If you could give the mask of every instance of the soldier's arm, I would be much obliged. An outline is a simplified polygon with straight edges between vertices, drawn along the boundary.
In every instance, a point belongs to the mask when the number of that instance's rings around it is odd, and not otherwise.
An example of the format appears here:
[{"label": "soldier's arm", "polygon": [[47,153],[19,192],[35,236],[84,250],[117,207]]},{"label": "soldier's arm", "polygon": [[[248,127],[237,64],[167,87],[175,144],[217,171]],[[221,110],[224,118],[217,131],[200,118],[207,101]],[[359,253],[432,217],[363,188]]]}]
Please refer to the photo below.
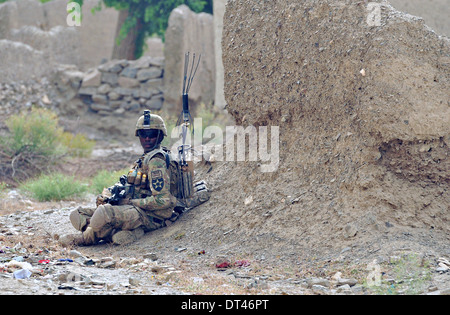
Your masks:
[{"label": "soldier's arm", "polygon": [[172,208],[176,205],[176,199],[170,192],[170,177],[169,170],[167,169],[165,160],[159,157],[153,157],[148,164],[148,175],[149,187],[152,193],[152,195],[145,198],[130,200],[133,205],[148,211],[162,210]]}]

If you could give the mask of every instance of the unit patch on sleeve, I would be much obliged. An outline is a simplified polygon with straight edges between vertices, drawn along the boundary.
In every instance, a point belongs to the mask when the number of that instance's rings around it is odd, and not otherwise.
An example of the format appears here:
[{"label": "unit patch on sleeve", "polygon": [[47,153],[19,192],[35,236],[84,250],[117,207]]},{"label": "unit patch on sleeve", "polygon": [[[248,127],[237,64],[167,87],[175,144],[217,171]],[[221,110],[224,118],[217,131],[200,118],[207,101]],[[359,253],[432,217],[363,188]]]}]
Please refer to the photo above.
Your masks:
[{"label": "unit patch on sleeve", "polygon": [[159,192],[160,191],[163,189],[164,185],[164,181],[163,177],[162,172],[161,170],[154,170],[156,171],[151,171],[151,181],[153,189]]}]

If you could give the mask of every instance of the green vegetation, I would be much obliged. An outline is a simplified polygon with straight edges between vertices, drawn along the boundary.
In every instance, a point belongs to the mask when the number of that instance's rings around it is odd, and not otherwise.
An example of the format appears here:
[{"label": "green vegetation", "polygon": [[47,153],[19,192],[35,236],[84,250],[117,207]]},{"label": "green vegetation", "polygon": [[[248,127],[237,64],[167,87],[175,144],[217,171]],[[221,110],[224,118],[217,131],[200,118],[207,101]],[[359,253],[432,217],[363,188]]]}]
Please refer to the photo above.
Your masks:
[{"label": "green vegetation", "polygon": [[20,189],[30,193],[32,197],[42,202],[45,201],[53,201],[66,200],[75,197],[80,196],[87,191],[87,185],[84,184],[78,181],[73,177],[58,173],[55,173],[47,175],[42,175],[35,179],[31,179],[20,185]]},{"label": "green vegetation", "polygon": [[60,163],[67,157],[84,157],[89,156],[96,142],[87,139],[84,135],[80,134],[74,135],[68,132],[64,132],[62,127],[58,124],[58,116],[49,110],[41,108],[33,108],[29,111],[23,112],[19,114],[10,116],[5,122],[9,132],[0,136],[0,176],[8,176],[15,180],[23,180],[42,173],[49,172],[52,168]]},{"label": "green vegetation", "polygon": [[75,157],[89,157],[92,152],[93,148],[95,145],[95,141],[87,139],[85,135],[81,134],[73,134],[68,132],[64,132],[60,138],[61,144],[65,146],[67,150],[68,155]]},{"label": "green vegetation", "polygon": [[42,155],[47,157],[60,155],[65,152],[59,140],[62,136],[63,130],[58,124],[57,116],[50,111],[43,109],[33,108],[30,113],[24,113],[17,115],[13,115],[7,119],[6,124],[10,132],[10,136],[2,138],[3,146],[5,150],[13,155],[17,155],[26,151],[31,152],[37,155]]},{"label": "green vegetation", "polygon": [[95,194],[100,194],[103,190],[103,189],[114,185],[119,180],[120,176],[127,173],[129,169],[123,169],[125,170],[116,171],[112,171],[102,170],[100,171],[92,178],[90,187],[90,191]]},{"label": "green vegetation", "polygon": [[0,146],[10,155],[16,156],[21,153],[26,151],[38,155],[49,157],[58,157],[67,154],[71,156],[80,156],[85,157],[90,155],[95,144],[95,142],[87,139],[83,134],[75,134],[63,131],[62,127],[59,126],[57,116],[49,110],[40,108],[33,108],[30,112],[26,112],[16,115],[10,116],[6,121],[6,125],[9,130],[9,134],[5,136],[0,137]]},{"label": "green vegetation", "polygon": [[[164,40],[165,31],[168,25],[168,21],[171,11],[182,4],[186,4],[193,12],[205,12],[212,13],[212,0],[166,0],[162,1],[158,0],[102,0],[107,7],[112,7],[119,11],[128,10],[128,16],[122,25],[117,40],[118,45],[131,32],[137,32],[135,44],[135,58],[142,56],[146,36],[156,35],[160,37]],[[101,3],[99,3],[97,10],[101,10]],[[80,3],[82,1],[76,1]]]}]

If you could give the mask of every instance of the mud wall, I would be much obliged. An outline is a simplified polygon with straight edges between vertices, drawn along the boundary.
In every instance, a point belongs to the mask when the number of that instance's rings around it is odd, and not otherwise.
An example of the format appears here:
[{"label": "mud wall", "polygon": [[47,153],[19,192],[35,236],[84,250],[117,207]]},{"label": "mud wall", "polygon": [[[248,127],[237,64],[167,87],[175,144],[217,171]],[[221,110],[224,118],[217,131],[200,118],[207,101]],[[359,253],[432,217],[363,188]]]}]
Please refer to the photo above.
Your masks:
[{"label": "mud wall", "polygon": [[255,214],[243,210],[242,218],[262,227],[281,226],[276,231],[290,239],[296,236],[317,241],[373,233],[377,234],[393,226],[435,228],[448,231],[450,164],[449,160],[450,90],[450,47],[448,38],[440,37],[417,18],[397,11],[387,3],[383,4],[379,23],[375,25],[368,19],[369,9],[364,1],[229,0],[225,11],[222,44],[227,108],[239,125],[265,125],[280,126],[280,167],[273,174],[246,173],[245,187],[235,188],[253,197],[253,209],[270,209],[278,214],[263,222],[253,220]]}]

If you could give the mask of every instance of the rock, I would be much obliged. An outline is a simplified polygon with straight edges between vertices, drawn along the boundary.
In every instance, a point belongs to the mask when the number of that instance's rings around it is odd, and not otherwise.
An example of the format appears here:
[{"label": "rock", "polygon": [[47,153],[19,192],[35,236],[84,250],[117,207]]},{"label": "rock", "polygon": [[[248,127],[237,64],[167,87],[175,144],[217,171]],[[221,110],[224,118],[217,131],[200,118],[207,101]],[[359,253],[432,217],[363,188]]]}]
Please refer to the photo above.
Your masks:
[{"label": "rock", "polygon": [[90,103],[90,108],[94,111],[98,112],[99,111],[110,111],[110,109],[109,105],[105,104],[96,103],[92,103],[91,105]]},{"label": "rock", "polygon": [[122,71],[122,61],[120,60],[113,60],[99,66],[98,69],[99,71],[103,72],[107,72],[116,74]]},{"label": "rock", "polygon": [[342,285],[337,288],[337,292],[340,293],[348,293],[352,292],[350,286],[351,285],[345,284],[343,285]]},{"label": "rock", "polygon": [[90,86],[88,87],[81,87],[78,92],[81,95],[93,95],[97,93],[97,91],[96,87]]},{"label": "rock", "polygon": [[141,81],[145,81],[151,79],[155,79],[161,77],[163,72],[162,69],[154,67],[151,68],[143,69],[142,69],[138,71],[136,76],[137,80]]},{"label": "rock", "polygon": [[120,87],[129,88],[130,88],[134,87],[139,86],[139,81],[136,79],[126,77],[122,76],[119,76],[118,80],[118,84]]},{"label": "rock", "polygon": [[107,83],[113,86],[118,84],[118,75],[114,73],[104,72],[103,71],[101,78],[102,76],[102,83]]},{"label": "rock", "polygon": [[122,73],[121,71],[120,76],[131,78],[136,78],[137,72],[140,69],[129,66],[122,70]]},{"label": "rock", "polygon": [[120,95],[127,96],[132,95],[133,92],[135,92],[135,89],[122,87],[116,87],[113,91]]},{"label": "rock", "polygon": [[134,286],[138,286],[140,283],[140,279],[136,277],[134,277],[133,276],[129,278],[129,284]]},{"label": "rock", "polygon": [[101,94],[106,94],[111,91],[111,86],[109,84],[105,83],[105,84],[100,85],[97,90],[98,93]]},{"label": "rock", "polygon": [[158,259],[158,257],[156,253],[146,253],[148,254],[144,254],[143,257],[145,259],[149,259],[153,261],[159,260]]},{"label": "rock", "polygon": [[70,250],[69,255],[69,257],[76,258],[80,257],[84,257],[79,251],[75,250],[71,249],[73,250]]},{"label": "rock", "polygon": [[157,97],[152,97],[150,100],[145,103],[146,107],[151,110],[159,110],[162,108],[164,100],[164,97],[162,96],[155,96]]},{"label": "rock", "polygon": [[315,284],[313,285],[312,285],[311,289],[317,293],[323,293],[328,294],[326,293],[330,293],[332,292],[328,289],[329,288],[321,285]]},{"label": "rock", "polygon": [[350,279],[340,278],[338,279],[337,280],[337,285],[340,286],[349,285],[347,286],[352,286],[356,285],[358,281],[355,279]]},{"label": "rock", "polygon": [[350,238],[356,236],[358,230],[355,224],[350,223],[346,225],[344,231],[344,237],[346,238]]},{"label": "rock", "polygon": [[110,101],[112,101],[117,100],[121,98],[121,94],[120,94],[115,91],[112,91],[108,93],[108,97]]},{"label": "rock", "polygon": [[107,104],[108,100],[106,95],[100,94],[94,94],[96,95],[92,95],[92,99],[95,103],[102,104]]},{"label": "rock", "polygon": [[308,283],[308,287],[312,288],[315,285],[326,287],[328,288],[330,284],[329,280],[321,278],[311,278],[313,279],[309,279]]},{"label": "rock", "polygon": [[82,82],[82,87],[88,87],[95,86],[95,87],[100,85],[101,83],[102,74],[101,73],[98,69],[94,69],[94,70],[87,73],[85,75]]}]

